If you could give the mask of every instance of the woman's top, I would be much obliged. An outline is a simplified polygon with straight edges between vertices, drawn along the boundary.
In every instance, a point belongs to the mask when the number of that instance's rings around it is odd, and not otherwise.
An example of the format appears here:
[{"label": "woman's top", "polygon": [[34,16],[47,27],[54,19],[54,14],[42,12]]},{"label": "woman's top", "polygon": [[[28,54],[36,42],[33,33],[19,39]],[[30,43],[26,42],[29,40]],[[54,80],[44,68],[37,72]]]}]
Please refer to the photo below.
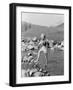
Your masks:
[{"label": "woman's top", "polygon": [[44,51],[42,52],[47,53],[47,49],[49,45],[49,43],[47,39],[45,40],[41,40],[38,46],[39,47],[39,51]]}]

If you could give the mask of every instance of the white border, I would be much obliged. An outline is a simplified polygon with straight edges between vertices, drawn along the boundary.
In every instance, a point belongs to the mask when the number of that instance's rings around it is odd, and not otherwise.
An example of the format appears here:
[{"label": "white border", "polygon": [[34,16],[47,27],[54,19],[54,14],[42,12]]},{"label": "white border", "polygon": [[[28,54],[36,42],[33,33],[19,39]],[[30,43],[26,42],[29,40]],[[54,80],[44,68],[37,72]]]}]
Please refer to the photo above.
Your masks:
[{"label": "white border", "polygon": [[[16,84],[21,84],[30,83],[45,82],[49,82],[64,81],[68,81],[69,79],[69,10],[65,9],[66,10],[60,9],[55,9],[47,8],[49,9],[45,8],[47,9],[42,8],[38,8],[26,7],[16,7]],[[45,78],[47,77],[30,77],[32,78],[28,77],[21,78],[21,12],[36,12],[41,13],[39,12],[44,13],[53,13],[64,14],[64,75],[62,76],[52,76]]]}]

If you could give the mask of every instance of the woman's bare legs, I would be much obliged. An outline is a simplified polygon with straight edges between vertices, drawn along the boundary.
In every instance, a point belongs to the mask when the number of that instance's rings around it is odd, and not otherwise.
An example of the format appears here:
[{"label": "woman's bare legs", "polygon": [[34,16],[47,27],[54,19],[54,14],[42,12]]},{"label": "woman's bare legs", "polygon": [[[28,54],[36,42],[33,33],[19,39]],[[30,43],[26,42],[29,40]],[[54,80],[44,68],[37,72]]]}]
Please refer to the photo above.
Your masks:
[{"label": "woman's bare legs", "polygon": [[48,59],[48,53],[45,53],[46,61],[46,63],[45,68],[46,68],[49,62]]},{"label": "woman's bare legs", "polygon": [[38,63],[40,54],[41,51],[38,51],[38,53],[37,58],[35,62]]}]

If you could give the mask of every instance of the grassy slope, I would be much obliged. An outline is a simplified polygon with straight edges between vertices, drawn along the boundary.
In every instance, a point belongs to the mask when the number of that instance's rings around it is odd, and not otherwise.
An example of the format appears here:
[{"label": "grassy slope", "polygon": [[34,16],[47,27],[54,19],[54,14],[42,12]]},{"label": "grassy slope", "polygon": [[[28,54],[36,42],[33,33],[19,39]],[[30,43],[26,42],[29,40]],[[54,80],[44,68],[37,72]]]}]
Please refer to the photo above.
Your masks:
[{"label": "grassy slope", "polygon": [[[62,24],[55,27],[49,27],[37,25],[31,24],[31,27],[29,29],[29,24],[24,22],[22,24],[22,39],[24,39],[26,37],[32,37],[36,36],[39,37],[41,33],[45,33],[48,39],[59,40],[63,40],[64,38],[64,24],[62,22]],[[24,29],[25,25],[27,25],[27,30],[25,32],[25,27]]]}]

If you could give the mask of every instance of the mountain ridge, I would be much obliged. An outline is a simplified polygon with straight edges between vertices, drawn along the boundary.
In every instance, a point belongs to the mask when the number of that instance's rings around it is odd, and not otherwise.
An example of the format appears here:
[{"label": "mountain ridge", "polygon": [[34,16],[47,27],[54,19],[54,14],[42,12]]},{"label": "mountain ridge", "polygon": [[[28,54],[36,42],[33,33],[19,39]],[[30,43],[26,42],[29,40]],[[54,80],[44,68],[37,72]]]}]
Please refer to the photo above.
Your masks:
[{"label": "mountain ridge", "polygon": [[64,38],[64,23],[61,23],[60,25],[48,27],[47,26],[43,26],[32,24],[25,22],[23,22],[21,27],[23,27],[21,29],[22,33],[21,37],[22,35],[22,39],[26,38],[27,37],[32,37],[37,36],[35,37],[40,37],[41,33],[45,33],[48,39],[59,40],[63,40]]}]

